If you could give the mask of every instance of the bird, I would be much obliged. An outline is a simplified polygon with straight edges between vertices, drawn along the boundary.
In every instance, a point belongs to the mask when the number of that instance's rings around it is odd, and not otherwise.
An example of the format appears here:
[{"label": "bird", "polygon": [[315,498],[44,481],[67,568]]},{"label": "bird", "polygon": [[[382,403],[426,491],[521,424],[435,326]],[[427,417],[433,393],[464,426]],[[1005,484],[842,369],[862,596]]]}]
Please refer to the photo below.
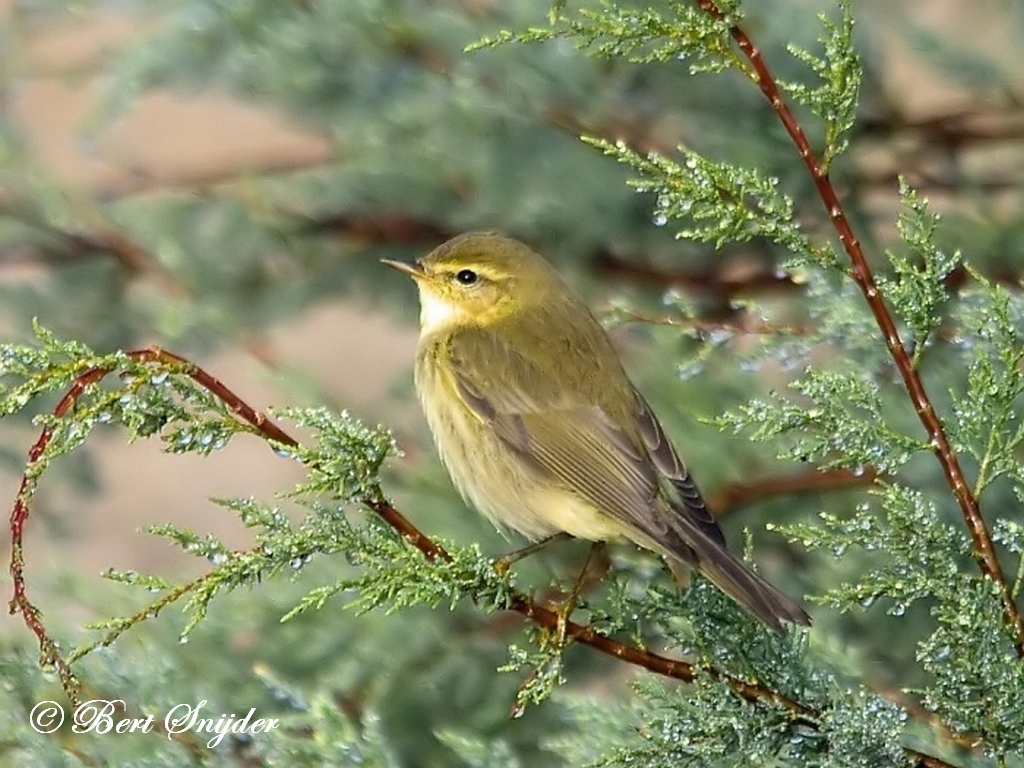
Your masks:
[{"label": "bird", "polygon": [[729,551],[722,530],[651,407],[630,380],[607,333],[581,299],[546,259],[523,243],[496,232],[468,232],[447,241],[413,264],[383,259],[384,263],[412,277],[419,291],[421,329],[414,371],[415,386],[443,465],[463,498],[502,530],[512,529],[533,542],[564,534],[594,542],[626,540],[662,556],[675,574],[694,568],[774,632],[785,634],[784,622],[808,626],[811,619],[802,607]]}]

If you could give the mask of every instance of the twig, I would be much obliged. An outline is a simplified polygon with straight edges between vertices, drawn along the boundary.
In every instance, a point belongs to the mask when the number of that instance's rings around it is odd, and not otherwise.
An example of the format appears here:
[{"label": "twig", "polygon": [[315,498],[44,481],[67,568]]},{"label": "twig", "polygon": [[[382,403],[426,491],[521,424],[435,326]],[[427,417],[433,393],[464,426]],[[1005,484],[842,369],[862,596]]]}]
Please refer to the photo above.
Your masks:
[{"label": "twig", "polygon": [[[733,25],[729,33],[753,68],[758,86],[772,107],[798,151],[813,181],[841,243],[852,264],[852,276],[866,300],[904,383],[920,420],[929,436],[932,449],[936,455],[974,541],[976,561],[982,572],[999,587],[1003,607],[1004,619],[1013,632],[1018,656],[1024,659],[1024,623],[996,555],[989,530],[960,464],[909,353],[899,336],[895,322],[881,294],[860,243],[852,229],[836,190],[822,170],[820,163],[806,136],[782,95],[760,52],[742,28]],[[712,0],[697,0],[699,7],[718,20],[724,20],[725,16]]]},{"label": "twig", "polygon": [[708,506],[715,512],[716,517],[721,516],[735,508],[769,497],[783,495],[836,489],[850,486],[869,485],[875,482],[878,476],[877,472],[870,468],[858,473],[847,469],[811,470],[796,474],[772,476],[748,482],[729,485],[710,497]]},{"label": "twig", "polygon": [[683,328],[699,332],[709,332],[724,331],[736,335],[774,336],[778,335],[793,336],[806,336],[812,332],[812,326],[805,324],[777,325],[750,313],[738,312],[733,316],[724,318],[690,317],[665,313],[655,314],[632,309],[613,306],[604,311],[604,314],[623,323],[642,323]]},{"label": "twig", "polygon": [[594,256],[593,261],[598,271],[615,277],[626,278],[633,282],[651,285],[658,288],[672,287],[691,288],[727,296],[737,293],[753,290],[765,291],[770,290],[796,290],[799,286],[788,274],[763,271],[744,277],[730,277],[717,274],[703,274],[676,270],[669,272],[636,262],[623,259],[607,251],[603,251]]}]

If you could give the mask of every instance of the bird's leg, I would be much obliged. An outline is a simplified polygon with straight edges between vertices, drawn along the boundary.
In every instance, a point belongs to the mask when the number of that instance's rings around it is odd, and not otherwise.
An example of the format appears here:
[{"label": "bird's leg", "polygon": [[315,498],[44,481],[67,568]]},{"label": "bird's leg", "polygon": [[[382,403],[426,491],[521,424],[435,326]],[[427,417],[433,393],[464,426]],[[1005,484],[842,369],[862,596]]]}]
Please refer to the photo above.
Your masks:
[{"label": "bird's leg", "polygon": [[556,610],[557,622],[556,626],[559,645],[564,645],[568,620],[575,609],[580,595],[583,589],[591,563],[595,556],[603,547],[605,542],[601,541],[595,541],[590,546],[587,557],[567,598],[560,603]]},{"label": "bird's leg", "polygon": [[513,564],[523,559],[540,551],[555,541],[570,538],[569,534],[561,532],[549,536],[520,549],[514,551],[495,559],[493,566],[499,576],[504,576]]}]

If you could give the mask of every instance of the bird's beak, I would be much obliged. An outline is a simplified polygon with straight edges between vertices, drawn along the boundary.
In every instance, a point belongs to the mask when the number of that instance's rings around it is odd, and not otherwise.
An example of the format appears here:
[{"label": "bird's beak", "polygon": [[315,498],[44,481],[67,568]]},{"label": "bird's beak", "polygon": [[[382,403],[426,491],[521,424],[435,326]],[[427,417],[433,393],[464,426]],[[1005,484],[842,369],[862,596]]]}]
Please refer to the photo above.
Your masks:
[{"label": "bird's beak", "polygon": [[387,259],[380,259],[381,263],[391,267],[401,272],[405,273],[417,281],[425,278],[426,274],[418,265]]}]

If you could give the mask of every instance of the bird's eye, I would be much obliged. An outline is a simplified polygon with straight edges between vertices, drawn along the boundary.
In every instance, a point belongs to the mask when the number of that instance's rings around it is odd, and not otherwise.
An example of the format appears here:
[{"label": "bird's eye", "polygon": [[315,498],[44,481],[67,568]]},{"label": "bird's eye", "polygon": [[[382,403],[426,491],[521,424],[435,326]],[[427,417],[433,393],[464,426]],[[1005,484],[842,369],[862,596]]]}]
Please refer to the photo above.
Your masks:
[{"label": "bird's eye", "polygon": [[455,276],[457,281],[464,286],[469,286],[475,284],[478,280],[478,274],[472,270],[466,269],[462,269]]}]

